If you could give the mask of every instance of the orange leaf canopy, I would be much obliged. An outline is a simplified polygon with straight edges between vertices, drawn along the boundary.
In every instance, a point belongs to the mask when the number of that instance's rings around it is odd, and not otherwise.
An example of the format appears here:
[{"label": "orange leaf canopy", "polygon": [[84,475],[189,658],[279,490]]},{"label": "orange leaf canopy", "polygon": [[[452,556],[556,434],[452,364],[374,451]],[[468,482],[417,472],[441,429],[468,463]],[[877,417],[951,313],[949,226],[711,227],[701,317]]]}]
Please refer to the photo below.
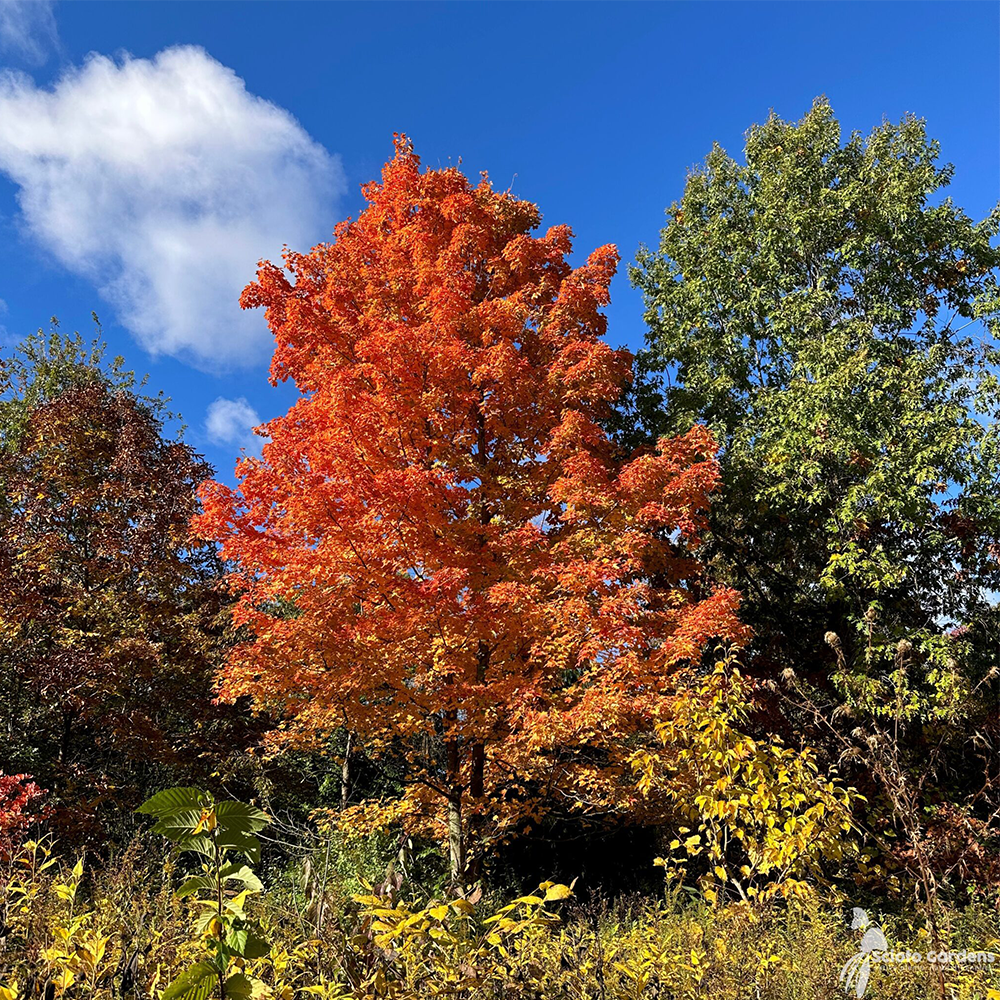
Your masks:
[{"label": "orange leaf canopy", "polygon": [[380,181],[364,187],[368,207],[308,254],[286,252],[284,269],[265,262],[241,299],[244,308],[263,307],[276,340],[271,380],[293,379],[301,395],[287,414],[266,424],[263,457],[240,462],[240,491],[206,483],[199,526],[237,567],[230,580],[240,595],[236,615],[254,638],[233,649],[222,678],[225,697],[251,696],[257,705],[282,716],[284,733],[321,733],[345,724],[375,746],[394,740],[415,747],[440,737],[461,748],[485,747],[490,786],[562,745],[620,738],[647,721],[679,665],[695,659],[712,636],[741,637],[735,592],[702,590],[692,548],[718,475],[711,436],[701,427],[628,460],[619,455],[601,425],[630,374],[631,356],[604,343],[604,307],[619,257],[614,246],[599,247],[580,268],[570,266],[571,230],[561,225],[535,236],[541,215],[534,205],[493,189],[485,177],[474,187],[457,168],[423,171],[407,140],[401,137]]}]

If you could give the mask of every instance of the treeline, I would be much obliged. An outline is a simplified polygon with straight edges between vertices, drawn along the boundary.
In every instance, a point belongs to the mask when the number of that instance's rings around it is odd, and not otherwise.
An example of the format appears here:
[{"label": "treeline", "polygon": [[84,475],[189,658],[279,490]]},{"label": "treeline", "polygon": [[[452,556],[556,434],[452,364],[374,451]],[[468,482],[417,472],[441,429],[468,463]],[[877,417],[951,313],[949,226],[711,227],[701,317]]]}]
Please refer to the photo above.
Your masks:
[{"label": "treeline", "polygon": [[357,219],[338,225],[332,242],[262,267],[241,305],[264,308],[276,342],[272,373],[300,390],[290,412],[266,424],[262,457],[241,460],[235,490],[216,483],[200,455],[165,430],[166,405],[97,348],[58,332],[31,338],[5,359],[0,410],[0,710],[5,736],[0,777],[0,851],[10,856],[33,816],[70,844],[107,857],[139,828],[134,809],[158,789],[186,784],[253,801],[296,831],[337,830],[338,843],[375,838],[385,860],[453,887],[586,875],[581,887],[612,893],[661,878],[653,861],[715,902],[787,894],[806,882],[860,884],[876,895],[916,898],[936,939],[940,906],[997,883],[1000,512],[997,211],[977,223],[942,195],[952,175],[917,117],[845,137],[829,106],[820,102],[797,124],[774,117],[748,131],[743,163],[716,146],[669,209],[658,247],[641,250],[629,274],[646,301],[647,345],[637,356],[609,347],[603,314],[619,254],[603,246],[574,268],[568,227],[541,230],[538,208],[451,169],[425,171],[404,137]]}]

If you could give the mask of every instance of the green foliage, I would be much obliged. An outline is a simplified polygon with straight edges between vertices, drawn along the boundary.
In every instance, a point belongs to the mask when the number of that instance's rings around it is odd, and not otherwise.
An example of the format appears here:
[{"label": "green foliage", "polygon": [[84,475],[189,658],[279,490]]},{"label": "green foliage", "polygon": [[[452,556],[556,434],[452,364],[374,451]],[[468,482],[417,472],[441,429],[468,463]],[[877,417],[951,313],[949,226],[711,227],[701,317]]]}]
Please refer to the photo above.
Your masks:
[{"label": "green foliage", "polygon": [[220,1000],[251,997],[254,982],[241,971],[244,961],[262,958],[270,948],[244,910],[248,895],[261,892],[264,887],[251,868],[240,860],[241,856],[254,865],[260,861],[260,842],[256,836],[270,820],[266,812],[234,800],[218,801],[196,788],[173,788],[159,792],[144,803],[138,811],[157,818],[153,830],[174,843],[180,851],[194,854],[201,859],[201,874],[187,878],[176,892],[178,898],[190,897],[201,912],[194,923],[194,933],[205,940],[208,955],[177,976],[162,994],[161,1000],[205,1000],[217,988]]},{"label": "green foliage", "polygon": [[[140,394],[147,381],[137,379],[134,373],[125,369],[122,356],[106,359],[107,347],[102,338],[101,326],[96,314],[92,314],[95,327],[95,336],[88,344],[78,332],[68,336],[60,332],[58,320],[53,316],[48,334],[40,329],[17,344],[0,363],[0,448],[16,447],[33,411],[68,390],[97,385]],[[166,416],[164,397],[142,397],[152,416]]]},{"label": "green foliage", "polygon": [[746,664],[755,676],[782,677],[786,698],[775,700],[767,727],[819,740],[828,760],[842,760],[873,800],[865,818],[889,864],[917,879],[930,914],[947,879],[991,868],[1000,809],[995,765],[1000,571],[1000,429],[998,249],[999,210],[977,223],[943,195],[953,169],[938,163],[939,147],[916,117],[844,138],[829,105],[819,100],[798,124],[773,117],[748,131],[743,164],[716,147],[689,177],[681,200],[670,207],[658,250],[642,252],[631,276],[645,295],[650,336],[640,366],[649,376],[631,397],[639,431],[669,430],[703,420],[718,434],[723,485],[712,508],[706,555],[714,575],[744,593],[743,614],[756,633]]},{"label": "green foliage", "polygon": [[772,118],[747,133],[745,165],[716,147],[688,180],[681,200],[670,207],[658,250],[641,252],[631,277],[645,295],[650,338],[642,362],[649,371],[669,372],[668,384],[638,392],[639,424],[671,431],[702,420],[719,436],[724,487],[713,505],[710,556],[715,572],[744,592],[746,616],[757,632],[757,656],[771,666],[796,666],[822,649],[821,636],[831,629],[851,648],[893,649],[901,637],[918,644],[936,662],[942,629],[965,625],[973,631],[979,675],[996,644],[996,616],[989,596],[1000,587],[995,545],[1000,533],[997,349],[988,332],[997,330],[998,211],[976,223],[941,194],[953,170],[937,163],[938,147],[915,116],[842,141],[840,126],[826,102],[819,101],[799,123]]}]

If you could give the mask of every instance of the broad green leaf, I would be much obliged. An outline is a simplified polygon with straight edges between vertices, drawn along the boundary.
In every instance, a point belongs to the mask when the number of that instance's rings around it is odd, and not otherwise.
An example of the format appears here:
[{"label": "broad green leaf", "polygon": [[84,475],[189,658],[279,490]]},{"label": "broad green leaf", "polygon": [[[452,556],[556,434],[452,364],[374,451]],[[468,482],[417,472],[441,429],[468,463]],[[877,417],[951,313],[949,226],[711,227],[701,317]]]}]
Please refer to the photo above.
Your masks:
[{"label": "broad green leaf", "polygon": [[[152,832],[163,836],[172,841],[181,845],[183,849],[191,849],[183,846],[185,841],[190,840],[200,835],[195,834],[202,813],[183,811],[161,819],[152,827]],[[208,856],[212,856],[210,851],[201,851]]]},{"label": "broad green leaf", "polygon": [[244,884],[249,891],[256,892],[263,892],[263,885],[257,876],[248,866],[232,864],[226,866],[219,872],[223,880],[236,880]]},{"label": "broad green leaf", "polygon": [[220,830],[216,842],[219,847],[229,850],[234,850],[246,856],[252,864],[258,864],[260,860],[261,844],[255,836],[237,833],[230,831],[224,831]]},{"label": "broad green leaf", "polygon": [[195,812],[199,814],[209,803],[208,795],[196,788],[184,787],[178,787],[165,790],[155,794],[144,802],[137,812],[162,818],[184,812]]},{"label": "broad green leaf", "polygon": [[232,928],[226,936],[225,941],[226,948],[234,955],[243,957],[248,937],[248,932],[246,928]]},{"label": "broad green leaf", "polygon": [[253,806],[237,801],[225,801],[217,804],[215,810],[220,828],[226,831],[244,835],[259,832],[271,820],[267,814]]},{"label": "broad green leaf", "polygon": [[264,957],[270,953],[270,945],[265,939],[258,937],[251,933],[248,936],[243,953],[243,957],[249,960],[257,959]]},{"label": "broad green leaf", "polygon": [[211,876],[196,876],[188,879],[182,884],[175,894],[178,898],[182,898],[193,893],[204,891],[216,891],[217,887],[215,878]]},{"label": "broad green leaf", "polygon": [[251,1000],[252,996],[252,984],[250,979],[245,975],[241,973],[236,973],[228,978],[225,982],[224,987],[225,996],[234,1000]]},{"label": "broad green leaf", "polygon": [[218,972],[209,962],[199,962],[174,979],[161,995],[161,1000],[207,1000],[218,983]]}]

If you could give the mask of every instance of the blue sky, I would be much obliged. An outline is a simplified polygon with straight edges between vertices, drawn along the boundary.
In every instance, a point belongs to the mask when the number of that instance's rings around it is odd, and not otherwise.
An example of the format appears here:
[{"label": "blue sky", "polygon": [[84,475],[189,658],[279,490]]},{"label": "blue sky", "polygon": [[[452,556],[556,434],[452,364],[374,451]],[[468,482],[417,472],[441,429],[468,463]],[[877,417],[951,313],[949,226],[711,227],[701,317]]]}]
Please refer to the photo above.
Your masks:
[{"label": "blue sky", "polygon": [[[773,109],[785,118],[799,118],[819,93],[828,96],[845,129],[863,130],[911,111],[923,116],[957,170],[951,196],[977,218],[1000,200],[1000,6],[990,2],[636,3],[532,3],[64,2],[0,0],[0,331],[5,347],[58,315],[63,327],[89,332],[91,310],[100,313],[111,349],[171,397],[192,441],[227,479],[254,414],[265,419],[287,408],[293,390],[267,385],[268,340],[261,316],[240,314],[235,298],[259,256],[276,256],[284,242],[303,250],[362,207],[359,185],[377,175],[396,131],[406,131],[429,166],[460,160],[470,176],[487,169],[495,183],[539,203],[547,224],[570,223],[581,256],[600,243],[616,242],[626,263],[641,242],[655,242],[665,208],[682,190],[686,169],[703,158],[714,140],[738,154],[746,128]],[[609,339],[635,347],[642,342],[641,299],[628,283],[624,265],[613,287]]]}]

